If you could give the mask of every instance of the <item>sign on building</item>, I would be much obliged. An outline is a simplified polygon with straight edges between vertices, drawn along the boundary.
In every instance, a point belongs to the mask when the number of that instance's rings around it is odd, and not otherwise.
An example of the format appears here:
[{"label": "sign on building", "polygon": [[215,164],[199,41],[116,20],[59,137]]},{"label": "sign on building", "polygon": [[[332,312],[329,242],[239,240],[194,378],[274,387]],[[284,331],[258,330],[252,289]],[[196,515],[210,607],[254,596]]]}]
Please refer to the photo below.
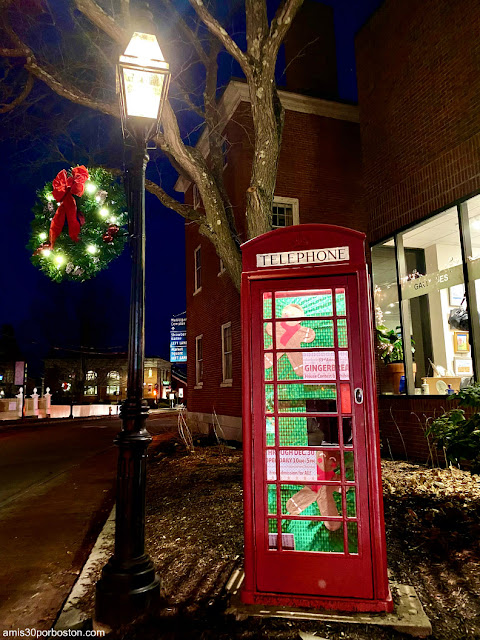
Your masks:
[{"label": "sign on building", "polygon": [[171,318],[171,329],[170,352],[170,360],[172,363],[177,362],[187,362],[187,350],[186,327],[186,320],[185,316],[180,318]]}]

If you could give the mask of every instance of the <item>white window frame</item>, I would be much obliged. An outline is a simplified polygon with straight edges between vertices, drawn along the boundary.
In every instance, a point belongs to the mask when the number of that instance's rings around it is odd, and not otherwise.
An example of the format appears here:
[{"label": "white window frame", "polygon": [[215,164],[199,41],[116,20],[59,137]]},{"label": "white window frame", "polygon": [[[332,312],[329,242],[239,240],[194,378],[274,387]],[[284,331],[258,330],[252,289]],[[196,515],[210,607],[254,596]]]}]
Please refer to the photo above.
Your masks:
[{"label": "white window frame", "polygon": [[219,258],[219,271],[217,275],[217,276],[221,276],[226,271],[222,258]]},{"label": "white window frame", "polygon": [[[201,244],[194,251],[194,290],[193,295],[195,295],[202,290],[201,279],[202,281],[202,273],[201,250]],[[197,267],[197,253],[200,257],[200,265],[199,270]],[[198,276],[198,271],[200,271],[200,279]],[[198,286],[198,279],[200,280],[200,286]]]},{"label": "white window frame", "polygon": [[199,209],[201,202],[201,200],[198,188],[196,184],[194,182],[192,189],[193,203],[193,207],[195,210]]},{"label": "white window frame", "polygon": [[[195,389],[201,389],[203,386],[203,363],[204,359],[203,340],[203,334],[195,337]],[[202,357],[199,361],[198,354],[198,345],[201,340],[202,344]],[[199,378],[199,364],[201,362],[202,373],[200,381]]]},{"label": "white window frame", "polygon": [[[225,387],[232,386],[233,380],[233,337],[231,332],[231,351],[227,352],[225,350],[225,329],[230,328],[230,332],[231,330],[231,322],[227,322],[221,326],[222,357],[222,382],[220,386]],[[232,369],[231,373],[232,377],[226,378],[225,372],[226,368],[226,360],[225,356],[230,352],[232,360],[231,365]]]},{"label": "white window frame", "polygon": [[[292,205],[292,225],[299,225],[299,201],[297,198],[293,198],[280,196],[275,195],[273,199],[273,205]],[[274,227],[277,228],[283,228],[281,227]]]}]

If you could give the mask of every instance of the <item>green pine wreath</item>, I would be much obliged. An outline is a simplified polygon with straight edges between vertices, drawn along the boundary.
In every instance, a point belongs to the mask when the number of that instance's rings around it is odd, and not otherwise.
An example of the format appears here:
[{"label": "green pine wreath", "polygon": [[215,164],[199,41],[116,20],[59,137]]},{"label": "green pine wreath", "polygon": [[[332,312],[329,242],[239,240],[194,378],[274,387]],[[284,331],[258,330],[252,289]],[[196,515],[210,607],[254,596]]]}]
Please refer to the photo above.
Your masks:
[{"label": "green pine wreath", "polygon": [[77,243],[70,237],[66,222],[61,233],[56,240],[52,249],[49,238],[50,225],[58,206],[52,193],[52,182],[47,183],[37,194],[37,199],[33,208],[34,219],[31,224],[31,232],[27,247],[32,253],[31,262],[55,282],[70,281],[82,282],[91,278],[108,266],[110,262],[120,255],[128,238],[126,226],[128,221],[124,188],[120,178],[102,168],[88,168],[89,177],[84,186],[83,196],[74,196],[76,203],[78,216],[82,224]]}]

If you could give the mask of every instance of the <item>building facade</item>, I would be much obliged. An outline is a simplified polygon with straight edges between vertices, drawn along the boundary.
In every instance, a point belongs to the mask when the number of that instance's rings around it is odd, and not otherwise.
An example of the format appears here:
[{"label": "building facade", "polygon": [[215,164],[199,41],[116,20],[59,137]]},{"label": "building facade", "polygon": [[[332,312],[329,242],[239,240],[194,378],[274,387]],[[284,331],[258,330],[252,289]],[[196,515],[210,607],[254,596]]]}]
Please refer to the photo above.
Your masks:
[{"label": "building facade", "polygon": [[398,334],[404,354],[399,367],[405,378],[401,386],[393,382],[386,365],[379,359],[379,412],[384,451],[425,460],[428,452],[422,425],[426,418],[444,412],[446,391],[458,389],[480,375],[479,279],[480,274],[480,6],[475,0],[386,1],[357,36],[356,49],[360,118],[364,166],[365,205],[369,213],[369,239],[371,248],[376,324]]},{"label": "building facade", "polygon": [[[360,139],[357,107],[285,91],[279,92],[286,111],[283,137],[272,216],[272,227],[315,222],[330,222],[367,231],[367,216],[362,208]],[[199,233],[195,224],[186,224],[186,269],[188,377],[187,405],[190,415],[204,431],[220,425],[226,439],[241,439],[241,363],[240,296],[227,275],[213,245]],[[223,132],[228,144],[225,172],[226,186],[236,214],[236,221],[242,241],[246,240],[244,218],[245,196],[249,183],[253,149],[251,145],[249,133],[252,129],[248,91],[244,83],[232,81],[224,93],[221,105],[225,128]],[[185,191],[185,200],[194,206],[200,206],[192,185],[180,178],[176,189]],[[202,137],[197,146],[202,150],[204,143]]]},{"label": "building facade", "polygon": [[[54,401],[59,402],[68,398],[72,398],[79,402],[111,402],[115,403],[126,399],[128,363],[126,354],[84,354],[72,357],[50,358],[45,360],[45,385],[51,389]],[[168,394],[172,386],[171,363],[159,358],[150,358],[146,357],[144,368],[144,397],[152,405],[159,399],[168,399]]]}]

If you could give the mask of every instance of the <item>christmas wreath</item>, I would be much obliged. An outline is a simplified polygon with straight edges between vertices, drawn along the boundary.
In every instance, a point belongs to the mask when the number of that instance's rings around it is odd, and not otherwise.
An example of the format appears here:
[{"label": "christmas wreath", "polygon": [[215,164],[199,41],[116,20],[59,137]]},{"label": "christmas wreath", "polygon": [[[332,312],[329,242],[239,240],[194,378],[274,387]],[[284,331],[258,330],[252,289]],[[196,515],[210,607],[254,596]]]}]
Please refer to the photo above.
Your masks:
[{"label": "christmas wreath", "polygon": [[59,282],[66,280],[84,281],[93,277],[114,259],[121,254],[128,236],[125,226],[128,219],[123,185],[119,179],[109,172],[101,168],[88,169],[82,165],[71,169],[70,174],[65,170],[60,171],[54,180],[37,192],[37,200],[33,208],[34,218],[31,224],[31,232],[28,247],[32,252],[32,262],[54,281]]}]

